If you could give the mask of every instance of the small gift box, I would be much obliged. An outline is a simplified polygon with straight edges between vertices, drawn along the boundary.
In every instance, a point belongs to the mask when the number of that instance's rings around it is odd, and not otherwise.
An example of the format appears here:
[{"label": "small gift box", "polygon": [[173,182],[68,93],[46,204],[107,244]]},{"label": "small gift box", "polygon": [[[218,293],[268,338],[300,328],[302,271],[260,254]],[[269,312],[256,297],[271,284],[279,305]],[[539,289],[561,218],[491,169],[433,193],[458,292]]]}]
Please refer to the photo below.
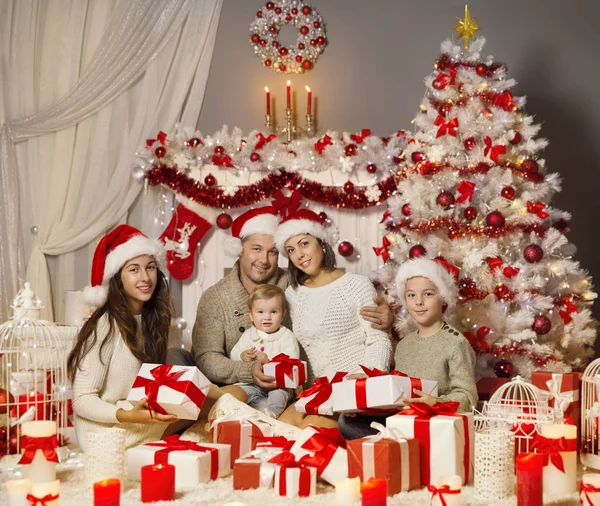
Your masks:
[{"label": "small gift box", "polygon": [[230,467],[233,468],[235,460],[248,454],[256,448],[259,438],[272,435],[272,426],[254,416],[237,416],[233,415],[213,420],[210,430],[213,443],[226,444],[231,445],[230,462]]},{"label": "small gift box", "polygon": [[316,483],[317,473],[315,468],[306,466],[300,461],[296,461],[295,457],[289,452],[283,452],[269,460],[269,463],[276,464],[274,487],[280,496],[291,497],[307,497],[316,494]]},{"label": "small gift box", "polygon": [[[254,438],[256,442],[256,451],[261,450],[265,450],[273,452],[275,454],[285,450],[290,450],[293,445],[294,445],[295,441],[289,440],[282,436],[259,436],[261,437]],[[255,454],[255,451],[251,452]]]},{"label": "small gift box", "polygon": [[479,401],[488,401],[498,388],[499,388],[508,382],[509,378],[485,377],[479,380],[476,385],[478,393]]},{"label": "small gift box", "polygon": [[348,373],[344,372],[336,372],[335,374],[317,378],[314,382],[312,386],[305,390],[297,396],[298,400],[294,403],[297,411],[309,414],[316,414],[329,416],[333,415],[333,411],[332,384],[341,382]]},{"label": "small gift box", "polygon": [[[272,488],[276,469],[276,465],[263,460],[265,459],[250,454],[250,456],[235,460],[233,471],[233,488],[239,490],[263,488]],[[270,458],[275,457],[271,453]]]},{"label": "small gift box", "polygon": [[472,413],[457,413],[459,402],[447,402],[437,403],[432,406],[422,403],[412,403],[410,408],[386,419],[386,427],[399,430],[404,437],[418,439],[420,444],[421,481],[424,486],[435,484],[439,476],[460,475],[463,484],[469,483],[473,476],[474,448],[474,421]]},{"label": "small gift box", "polygon": [[176,487],[191,487],[228,475],[230,471],[230,449],[228,445],[218,444],[201,444],[191,441],[181,440],[179,435],[171,435],[160,441],[146,444],[131,448],[127,450],[128,479],[139,481],[142,467],[147,465],[158,464],[170,464],[176,467]]},{"label": "small gift box", "polygon": [[197,420],[211,383],[196,367],[169,365],[162,365],[143,363],[128,395],[127,400],[134,404],[143,398],[147,398],[147,404],[148,408],[159,413],[176,415],[179,419]]},{"label": "small gift box", "polygon": [[579,426],[580,424],[580,390],[581,382],[579,373],[554,373],[543,371],[533,371],[531,383],[542,391],[548,400],[548,406],[554,409],[557,415],[557,420],[568,420],[568,423]]},{"label": "small gift box", "polygon": [[24,415],[31,407],[35,408],[34,420],[47,420],[50,416],[49,408],[46,397],[43,393],[37,392],[32,392],[30,393],[20,394],[16,400],[16,406],[12,406],[10,412],[10,416],[14,418],[18,418]]},{"label": "small gift box", "polygon": [[263,366],[263,371],[266,376],[272,376],[276,378],[276,383],[278,387],[295,389],[305,383],[307,379],[306,366],[306,362],[288,356],[288,355],[281,353],[272,358],[271,361]]},{"label": "small gift box", "polygon": [[398,371],[393,371],[389,374],[382,371],[361,366],[368,378],[353,380],[346,380],[333,384],[333,412],[357,412],[367,409],[386,409],[404,406],[406,399],[417,397],[414,393],[415,388],[435,397],[438,393],[437,381],[425,380],[409,377]]},{"label": "small gift box", "polygon": [[347,442],[348,458],[348,477],[359,477],[362,483],[372,478],[384,478],[388,480],[388,495],[393,495],[403,491],[419,488],[421,483],[419,443],[416,439],[406,439],[398,432],[393,429],[387,428],[374,421],[371,426],[380,431],[378,435],[352,440]]},{"label": "small gift box", "polygon": [[348,459],[346,449],[346,441],[341,435],[337,428],[320,428],[309,426],[303,432],[291,448],[290,452],[297,458],[302,458],[302,462],[306,465],[316,468],[317,475],[334,486],[336,480],[344,479],[348,477]]}]

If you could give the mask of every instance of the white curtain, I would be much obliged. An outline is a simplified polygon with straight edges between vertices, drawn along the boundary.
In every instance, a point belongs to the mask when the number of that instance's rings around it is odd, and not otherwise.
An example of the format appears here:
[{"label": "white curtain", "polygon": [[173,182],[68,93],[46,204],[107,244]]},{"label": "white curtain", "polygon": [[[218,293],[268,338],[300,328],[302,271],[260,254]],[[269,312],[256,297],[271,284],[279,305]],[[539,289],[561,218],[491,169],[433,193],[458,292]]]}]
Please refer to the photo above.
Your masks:
[{"label": "white curtain", "polygon": [[[0,22],[2,63],[0,121],[4,123],[0,136],[0,322],[7,319],[10,302],[23,276],[23,251],[30,251],[26,277],[47,307],[44,317],[52,320],[51,289],[45,255],[60,255],[82,247],[103,233],[125,216],[140,190],[140,185],[132,180],[130,170],[137,147],[160,129],[168,131],[180,120],[195,125],[201,106],[223,0],[64,0],[57,2],[42,0],[0,0],[3,18]],[[37,234],[28,233],[32,227],[37,227]],[[22,231],[25,245],[19,241]]]}]

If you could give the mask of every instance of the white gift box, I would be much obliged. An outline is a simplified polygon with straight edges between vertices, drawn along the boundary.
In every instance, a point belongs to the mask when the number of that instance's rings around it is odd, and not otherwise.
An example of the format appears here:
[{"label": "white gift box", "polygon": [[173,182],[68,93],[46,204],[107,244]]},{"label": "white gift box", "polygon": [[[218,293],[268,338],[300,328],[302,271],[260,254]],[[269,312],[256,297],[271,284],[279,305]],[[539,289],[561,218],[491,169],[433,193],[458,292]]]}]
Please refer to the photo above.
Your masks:
[{"label": "white gift box", "polygon": [[[135,405],[139,400],[148,396],[148,388],[154,389],[158,385],[157,403],[166,413],[175,415],[180,419],[197,420],[203,403],[212,383],[194,366],[161,365],[144,363],[141,367],[136,379],[127,397],[128,401]],[[151,405],[147,405],[150,409],[154,409]]]},{"label": "white gift box", "polygon": [[[146,465],[152,465],[156,463],[167,463],[175,466],[175,473],[176,487],[193,487],[211,480],[228,475],[230,471],[230,445],[202,443],[178,440],[174,446],[186,446],[191,449],[170,451],[166,456],[162,456],[164,460],[157,461],[157,453],[165,450],[170,447],[166,441],[159,441],[134,447],[127,450],[127,459],[128,479],[140,481],[141,468]],[[209,449],[215,449],[218,457],[216,459]]]},{"label": "white gift box", "polygon": [[[274,488],[280,496],[291,497],[297,497],[301,496],[301,490],[308,489],[310,497],[316,493],[316,483],[317,473],[315,468],[309,467],[300,468],[296,467],[285,467],[277,465],[275,472]],[[300,484],[301,476],[301,471],[304,471],[303,476],[308,476],[310,479]]]},{"label": "white gift box", "polygon": [[294,405],[297,412],[299,412],[329,416],[333,415],[333,402],[332,385],[343,380],[348,373],[344,372],[336,372],[336,373],[318,378],[314,381],[313,385],[299,394],[298,399]]},{"label": "white gift box", "polygon": [[276,378],[277,387],[294,389],[305,383],[307,378],[307,365],[305,361],[301,361],[301,364],[291,366],[290,375],[286,374],[282,369],[282,365],[287,365],[287,364],[275,360],[263,365],[263,371],[265,376],[271,376]]},{"label": "white gift box", "polygon": [[434,397],[438,396],[438,386],[436,381],[411,378],[407,376],[384,375],[355,380],[345,380],[333,384],[333,412],[359,412],[364,409],[371,408],[385,409],[404,406],[407,399],[413,397],[412,392],[414,387]]}]

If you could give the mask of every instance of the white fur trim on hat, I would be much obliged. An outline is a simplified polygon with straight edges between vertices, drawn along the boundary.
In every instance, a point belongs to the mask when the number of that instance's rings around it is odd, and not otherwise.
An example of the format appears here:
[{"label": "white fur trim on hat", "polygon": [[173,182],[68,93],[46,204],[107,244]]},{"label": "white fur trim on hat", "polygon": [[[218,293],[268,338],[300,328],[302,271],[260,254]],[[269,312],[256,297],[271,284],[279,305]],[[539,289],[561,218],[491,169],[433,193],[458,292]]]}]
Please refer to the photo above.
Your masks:
[{"label": "white fur trim on hat", "polygon": [[268,213],[264,213],[248,220],[241,229],[240,234],[240,239],[248,237],[251,235],[274,235],[277,229],[278,221],[277,217],[273,214]]},{"label": "white fur trim on hat", "polygon": [[103,306],[107,299],[108,289],[106,285],[100,285],[96,286],[86,286],[83,291],[83,298],[86,304],[95,308]]},{"label": "white fur trim on hat", "polygon": [[449,308],[455,306],[457,295],[457,286],[454,278],[443,266],[432,260],[424,258],[417,258],[406,261],[398,269],[395,280],[396,291],[401,303],[405,306],[405,298],[406,282],[410,279],[416,277],[423,277],[427,278],[436,286],[443,301],[447,304]]},{"label": "white fur trim on hat", "polygon": [[223,246],[225,252],[228,256],[233,258],[237,258],[241,255],[242,251],[242,240],[233,236],[229,236],[225,238]]},{"label": "white fur trim on hat", "polygon": [[280,253],[287,257],[288,256],[285,250],[285,244],[288,239],[296,235],[304,234],[308,234],[320,239],[332,246],[330,234],[324,226],[314,221],[306,219],[293,219],[281,223],[274,235],[274,239],[277,247]]},{"label": "white fur trim on hat", "polygon": [[102,284],[107,284],[114,275],[117,274],[127,261],[141,255],[152,255],[160,266],[164,266],[165,252],[163,244],[159,240],[149,238],[142,235],[138,235],[131,238],[126,242],[118,246],[107,255],[104,268],[104,272]]}]

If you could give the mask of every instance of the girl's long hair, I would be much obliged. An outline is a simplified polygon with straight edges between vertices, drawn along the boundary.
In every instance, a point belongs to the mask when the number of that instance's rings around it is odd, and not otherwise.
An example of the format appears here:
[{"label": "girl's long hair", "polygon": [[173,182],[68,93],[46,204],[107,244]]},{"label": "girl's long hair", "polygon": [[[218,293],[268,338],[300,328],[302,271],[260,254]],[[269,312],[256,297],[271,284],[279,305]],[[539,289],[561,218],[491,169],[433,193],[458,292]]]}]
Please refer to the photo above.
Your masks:
[{"label": "girl's long hair", "polygon": [[[321,263],[321,268],[330,271],[334,269],[336,265],[336,259],[335,254],[332,248],[328,243],[323,241],[319,238],[315,238],[319,245],[323,250],[323,259]],[[288,278],[291,286],[295,289],[300,285],[303,285],[309,276],[304,272],[297,268],[290,258],[288,266]]]},{"label": "girl's long hair", "polygon": [[69,378],[72,382],[85,356],[95,345],[98,339],[97,329],[100,319],[106,314],[108,318],[109,331],[104,337],[99,349],[100,359],[103,363],[102,354],[104,347],[119,333],[129,349],[136,358],[143,362],[163,364],[166,360],[168,337],[173,305],[166,279],[161,270],[157,268],[157,283],[152,296],[143,306],[141,317],[143,340],[137,340],[137,323],[128,305],[128,299],[121,280],[121,270],[110,279],[108,290],[107,299],[104,305],[97,309],[85,323],[78,335],[76,343],[69,355],[67,361],[67,370]]}]

